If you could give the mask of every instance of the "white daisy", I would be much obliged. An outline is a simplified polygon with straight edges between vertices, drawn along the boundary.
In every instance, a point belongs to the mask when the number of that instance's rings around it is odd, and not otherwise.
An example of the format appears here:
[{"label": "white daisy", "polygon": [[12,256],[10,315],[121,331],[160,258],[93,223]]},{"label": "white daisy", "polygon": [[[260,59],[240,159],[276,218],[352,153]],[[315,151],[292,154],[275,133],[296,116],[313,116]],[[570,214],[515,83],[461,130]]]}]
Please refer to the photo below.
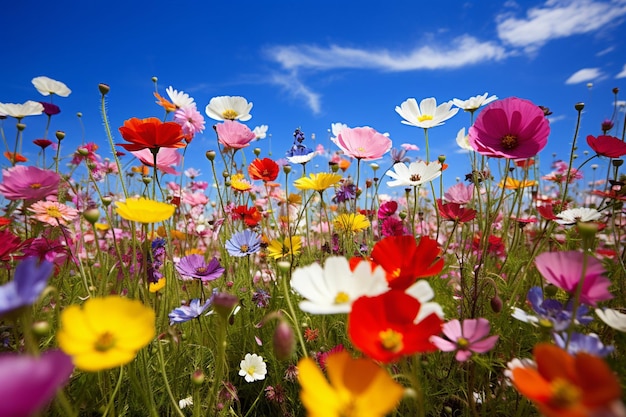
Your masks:
[{"label": "white daisy", "polygon": [[38,102],[29,100],[22,104],[8,103],[0,103],[0,115],[6,116],[10,116],[19,119],[21,119],[27,116],[35,115],[39,115],[43,113],[44,108],[42,104]]},{"label": "white daisy", "polygon": [[52,95],[52,94],[57,95],[61,97],[66,97],[71,94],[71,90],[67,86],[67,85],[59,81],[57,81],[45,76],[40,76],[32,79],[32,83],[38,91],[40,93],[45,96]]},{"label": "white daisy", "polygon": [[195,107],[194,99],[187,94],[182,91],[178,91],[169,86],[166,91],[172,103],[181,109],[185,109],[193,106]]},{"label": "white daisy", "polygon": [[455,106],[460,108],[466,111],[473,112],[479,108],[498,99],[498,97],[494,95],[487,97],[489,93],[485,93],[482,95],[474,96],[466,100],[462,100],[455,98],[452,101]]},{"label": "white daisy", "polygon": [[268,129],[268,125],[260,125],[262,126],[258,126],[253,129],[253,133],[255,134],[257,140],[263,139],[266,138]]},{"label": "white daisy", "polygon": [[267,372],[267,368],[266,364],[261,356],[254,354],[247,353],[244,358],[240,363],[240,368],[239,375],[244,377],[246,382],[252,382],[265,379]]},{"label": "white daisy", "polygon": [[603,309],[596,309],[595,312],[602,321],[606,324],[612,328],[621,332],[626,332],[626,314],[620,312],[616,310],[608,308]]},{"label": "white daisy", "polygon": [[186,397],[186,398],[179,400],[179,407],[181,410],[187,407],[189,407],[193,405],[193,398],[190,396]]},{"label": "white daisy", "polygon": [[558,219],[554,221],[560,224],[565,225],[573,225],[579,222],[592,222],[601,218],[601,214],[598,210],[590,208],[571,208],[563,211],[556,215]]},{"label": "white daisy", "polygon": [[461,128],[458,132],[456,138],[456,142],[459,147],[464,150],[472,151],[474,150],[471,146],[469,142],[468,136],[465,132],[465,128]]},{"label": "white daisy", "polygon": [[424,128],[429,128],[441,125],[447,120],[456,115],[459,109],[457,108],[452,109],[452,102],[443,103],[437,106],[436,99],[431,97],[421,100],[419,107],[415,98],[410,98],[403,102],[400,106],[396,106],[395,111],[404,119],[401,123],[413,126]]},{"label": "white daisy", "polygon": [[254,103],[249,103],[244,97],[236,96],[218,96],[211,99],[205,110],[206,114],[211,118],[218,121],[229,120],[233,120],[246,121],[251,119],[250,111]]},{"label": "white daisy", "polygon": [[408,166],[402,163],[396,163],[393,167],[395,171],[387,171],[386,175],[387,175],[395,179],[386,183],[389,187],[402,186],[418,186],[431,181],[441,175],[442,171],[442,166],[439,161],[435,161],[428,163],[421,161],[415,161]]}]

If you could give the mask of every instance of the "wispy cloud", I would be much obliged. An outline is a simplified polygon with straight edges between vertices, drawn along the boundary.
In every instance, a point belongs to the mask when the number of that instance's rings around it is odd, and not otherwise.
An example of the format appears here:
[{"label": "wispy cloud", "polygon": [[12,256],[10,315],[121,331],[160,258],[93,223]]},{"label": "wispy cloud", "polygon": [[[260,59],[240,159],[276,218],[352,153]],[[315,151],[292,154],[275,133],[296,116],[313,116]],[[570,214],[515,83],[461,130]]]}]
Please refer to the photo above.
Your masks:
[{"label": "wispy cloud", "polygon": [[547,0],[542,6],[529,9],[524,18],[517,18],[508,13],[498,16],[497,30],[499,38],[506,44],[516,47],[524,48],[527,52],[531,52],[541,47],[550,40],[588,33],[599,29],[606,25],[613,23],[626,14],[626,0],[615,0],[602,2],[589,0]]},{"label": "wispy cloud", "polygon": [[300,98],[304,99],[309,108],[311,109],[314,114],[319,114],[321,111],[321,102],[320,95],[314,92],[300,81],[295,72],[292,72],[288,74],[284,74],[274,73],[272,76],[270,81],[274,84],[281,86],[289,94],[296,99]]},{"label": "wispy cloud", "polygon": [[598,68],[584,68],[577,71],[568,78],[565,82],[565,84],[576,84],[591,81],[596,81],[605,77],[601,70]]},{"label": "wispy cloud", "polygon": [[626,65],[625,63],[620,73],[617,74],[615,78],[626,78]]}]

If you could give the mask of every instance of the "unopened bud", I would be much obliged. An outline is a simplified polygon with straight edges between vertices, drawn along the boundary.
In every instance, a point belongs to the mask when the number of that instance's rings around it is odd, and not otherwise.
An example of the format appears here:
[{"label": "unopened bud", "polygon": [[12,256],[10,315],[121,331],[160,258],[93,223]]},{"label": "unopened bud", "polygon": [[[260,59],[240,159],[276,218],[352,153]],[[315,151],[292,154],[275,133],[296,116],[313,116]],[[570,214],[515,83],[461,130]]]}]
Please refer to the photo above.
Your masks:
[{"label": "unopened bud", "polygon": [[154,75],[151,79],[153,83],[156,83],[158,80],[159,79],[155,76]]},{"label": "unopened bud", "polygon": [[492,309],[495,313],[498,313],[502,311],[503,303],[500,297],[496,294],[490,301],[490,305]]},{"label": "unopened bud", "polygon": [[291,171],[291,166],[289,165],[284,165],[283,167],[283,171],[285,174],[289,174]]},{"label": "unopened bud", "polygon": [[92,208],[85,210],[83,213],[83,217],[92,225],[93,225],[99,220],[100,214],[100,210],[97,208]]},{"label": "unopened bud", "polygon": [[26,124],[24,124],[20,122],[21,123],[17,123],[16,126],[18,131],[22,131],[26,128]]},{"label": "unopened bud", "polygon": [[194,385],[198,386],[202,385],[205,379],[205,375],[202,370],[198,369],[192,373],[191,380]]},{"label": "unopened bud", "polygon": [[33,333],[37,336],[42,337],[48,335],[50,331],[50,324],[46,321],[38,321],[34,323],[33,323],[32,327]]},{"label": "unopened bud", "polygon": [[147,185],[151,183],[152,182],[152,178],[148,176],[143,176],[142,178],[142,182]]},{"label": "unopened bud", "polygon": [[110,89],[109,85],[102,83],[101,82],[98,86],[98,88],[100,92],[103,96],[109,93],[110,91]]},{"label": "unopened bud", "polygon": [[77,112],[76,116],[79,118],[82,118],[83,115],[82,112]]},{"label": "unopened bud", "polygon": [[255,156],[259,157],[258,156],[260,155],[261,151],[261,149],[257,147],[258,148],[254,148],[253,152]]},{"label": "unopened bud", "polygon": [[216,156],[216,152],[212,150],[206,152],[206,158],[210,161],[214,161]]},{"label": "unopened bud", "polygon": [[64,139],[65,137],[65,132],[63,131],[57,131],[56,130],[55,135],[58,141],[60,141]]},{"label": "unopened bud", "polygon": [[577,103],[576,103],[574,107],[575,107],[576,110],[580,112],[581,111],[583,110],[585,105],[584,104],[583,102],[579,102]]},{"label": "unopened bud", "polygon": [[294,350],[296,341],[293,329],[286,321],[280,320],[273,334],[273,345],[275,357],[279,360],[285,360],[290,358]]},{"label": "unopened bud", "polygon": [[109,206],[112,202],[112,198],[108,196],[104,196],[106,197],[102,197],[102,202],[105,207]]},{"label": "unopened bud", "polygon": [[438,156],[438,160],[442,165],[445,162],[446,158],[446,156],[444,155],[440,155]]}]

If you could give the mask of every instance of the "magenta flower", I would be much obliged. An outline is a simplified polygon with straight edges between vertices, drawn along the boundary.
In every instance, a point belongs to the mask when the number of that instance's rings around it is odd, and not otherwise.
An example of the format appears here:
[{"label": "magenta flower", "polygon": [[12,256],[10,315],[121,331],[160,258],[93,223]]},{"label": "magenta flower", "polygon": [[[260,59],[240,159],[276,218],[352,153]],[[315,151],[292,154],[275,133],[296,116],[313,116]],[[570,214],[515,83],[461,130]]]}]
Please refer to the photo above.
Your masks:
[{"label": "magenta flower", "polygon": [[6,198],[10,200],[40,200],[52,195],[56,195],[59,185],[60,177],[56,172],[37,168],[33,166],[17,165],[17,166],[3,170],[3,179],[0,185],[0,193]]},{"label": "magenta flower", "polygon": [[4,400],[0,402],[0,415],[7,417],[26,417],[34,415],[50,402],[58,390],[67,383],[74,369],[71,357],[59,350],[48,351],[37,357],[7,353],[0,354],[0,374],[8,376],[0,380],[0,397]]},{"label": "magenta flower", "polygon": [[478,116],[475,123],[469,130],[469,142],[472,148],[482,155],[491,157],[516,159],[521,158],[529,158],[538,154],[546,145],[550,130],[549,122],[545,117],[543,110],[530,101],[514,97],[493,102],[483,109]]},{"label": "magenta flower", "polygon": [[212,281],[220,277],[224,273],[225,269],[220,264],[217,258],[213,257],[211,261],[208,264],[203,256],[198,254],[191,254],[180,259],[176,266],[177,271],[184,277],[194,278],[202,281],[203,283]]},{"label": "magenta flower", "polygon": [[367,160],[374,160],[382,158],[383,155],[389,151],[392,145],[392,141],[386,136],[379,133],[371,127],[359,127],[355,128],[345,128],[341,130],[337,137],[332,139],[335,144],[347,155],[358,159]]},{"label": "magenta flower", "polygon": [[607,290],[611,283],[609,279],[604,276],[606,272],[600,261],[590,255],[586,255],[586,265],[583,265],[583,254],[578,251],[564,251],[560,252],[545,252],[539,255],[535,259],[535,263],[538,270],[543,277],[549,282],[569,293],[570,295],[574,295],[582,277],[583,281],[580,296],[580,302],[596,307],[597,302],[607,300],[613,298],[612,294]]},{"label": "magenta flower", "polygon": [[[164,147],[159,149],[157,156],[157,169],[166,174],[178,175],[179,173],[172,167],[179,165],[182,160],[182,155],[178,152],[176,148],[166,148]],[[138,151],[132,151],[131,153],[141,161],[144,165],[152,167],[154,164],[154,157],[150,149],[146,148]]]},{"label": "magenta flower", "polygon": [[442,330],[447,339],[437,336],[431,336],[430,341],[442,351],[447,352],[457,351],[455,357],[457,361],[465,362],[472,356],[473,352],[480,353],[485,353],[492,349],[495,345],[499,337],[496,335],[487,337],[490,330],[489,320],[482,318],[464,320],[462,325],[457,319],[448,322],[443,325]]},{"label": "magenta flower", "polygon": [[239,122],[231,120],[226,120],[222,123],[220,123],[215,126],[217,133],[219,142],[227,148],[240,149],[248,146],[250,142],[256,138],[256,135],[245,125]]},{"label": "magenta flower", "polygon": [[195,134],[203,132],[205,128],[205,121],[203,116],[197,109],[195,103],[194,104],[186,107],[182,107],[177,110],[174,115],[174,121],[181,125],[184,134],[192,138]]}]

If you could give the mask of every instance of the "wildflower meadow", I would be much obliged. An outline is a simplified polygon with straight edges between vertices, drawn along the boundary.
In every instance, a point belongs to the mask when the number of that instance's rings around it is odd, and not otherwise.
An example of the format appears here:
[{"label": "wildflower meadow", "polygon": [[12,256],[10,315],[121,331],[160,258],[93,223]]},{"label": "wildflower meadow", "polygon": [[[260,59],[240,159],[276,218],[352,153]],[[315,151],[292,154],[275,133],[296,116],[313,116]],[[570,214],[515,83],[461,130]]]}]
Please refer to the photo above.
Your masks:
[{"label": "wildflower meadow", "polygon": [[[0,132],[5,148],[0,185],[0,376],[0,417],[53,416],[297,416],[352,417],[399,416],[504,416],[591,417],[626,416],[623,389],[626,383],[626,214],[626,177],[622,172],[626,126],[619,111],[607,120],[587,120],[582,129],[584,103],[571,103],[577,122],[570,144],[553,161],[541,152],[551,139],[550,109],[523,97],[496,97],[487,93],[466,99],[408,98],[396,107],[397,122],[413,127],[425,157],[414,158],[391,137],[372,128],[332,125],[332,147],[314,146],[300,128],[270,156],[254,144],[267,138],[268,126],[249,127],[254,103],[241,96],[194,97],[170,87],[162,90],[154,77],[154,96],[144,97],[149,119],[128,114],[122,125],[111,124],[106,103],[116,86],[94,85],[94,100],[101,104],[102,126],[89,126],[91,140],[68,149],[63,128],[54,119],[72,91],[65,83],[43,76],[32,79],[32,99],[21,104],[0,103]],[[450,119],[463,119],[463,129],[449,142],[467,153],[464,176],[450,182],[445,156],[431,155],[429,140]],[[193,137],[214,130],[213,147],[203,148]],[[45,119],[45,132],[36,132],[27,126],[33,118]],[[199,167],[185,163],[191,153],[205,155]]]}]

